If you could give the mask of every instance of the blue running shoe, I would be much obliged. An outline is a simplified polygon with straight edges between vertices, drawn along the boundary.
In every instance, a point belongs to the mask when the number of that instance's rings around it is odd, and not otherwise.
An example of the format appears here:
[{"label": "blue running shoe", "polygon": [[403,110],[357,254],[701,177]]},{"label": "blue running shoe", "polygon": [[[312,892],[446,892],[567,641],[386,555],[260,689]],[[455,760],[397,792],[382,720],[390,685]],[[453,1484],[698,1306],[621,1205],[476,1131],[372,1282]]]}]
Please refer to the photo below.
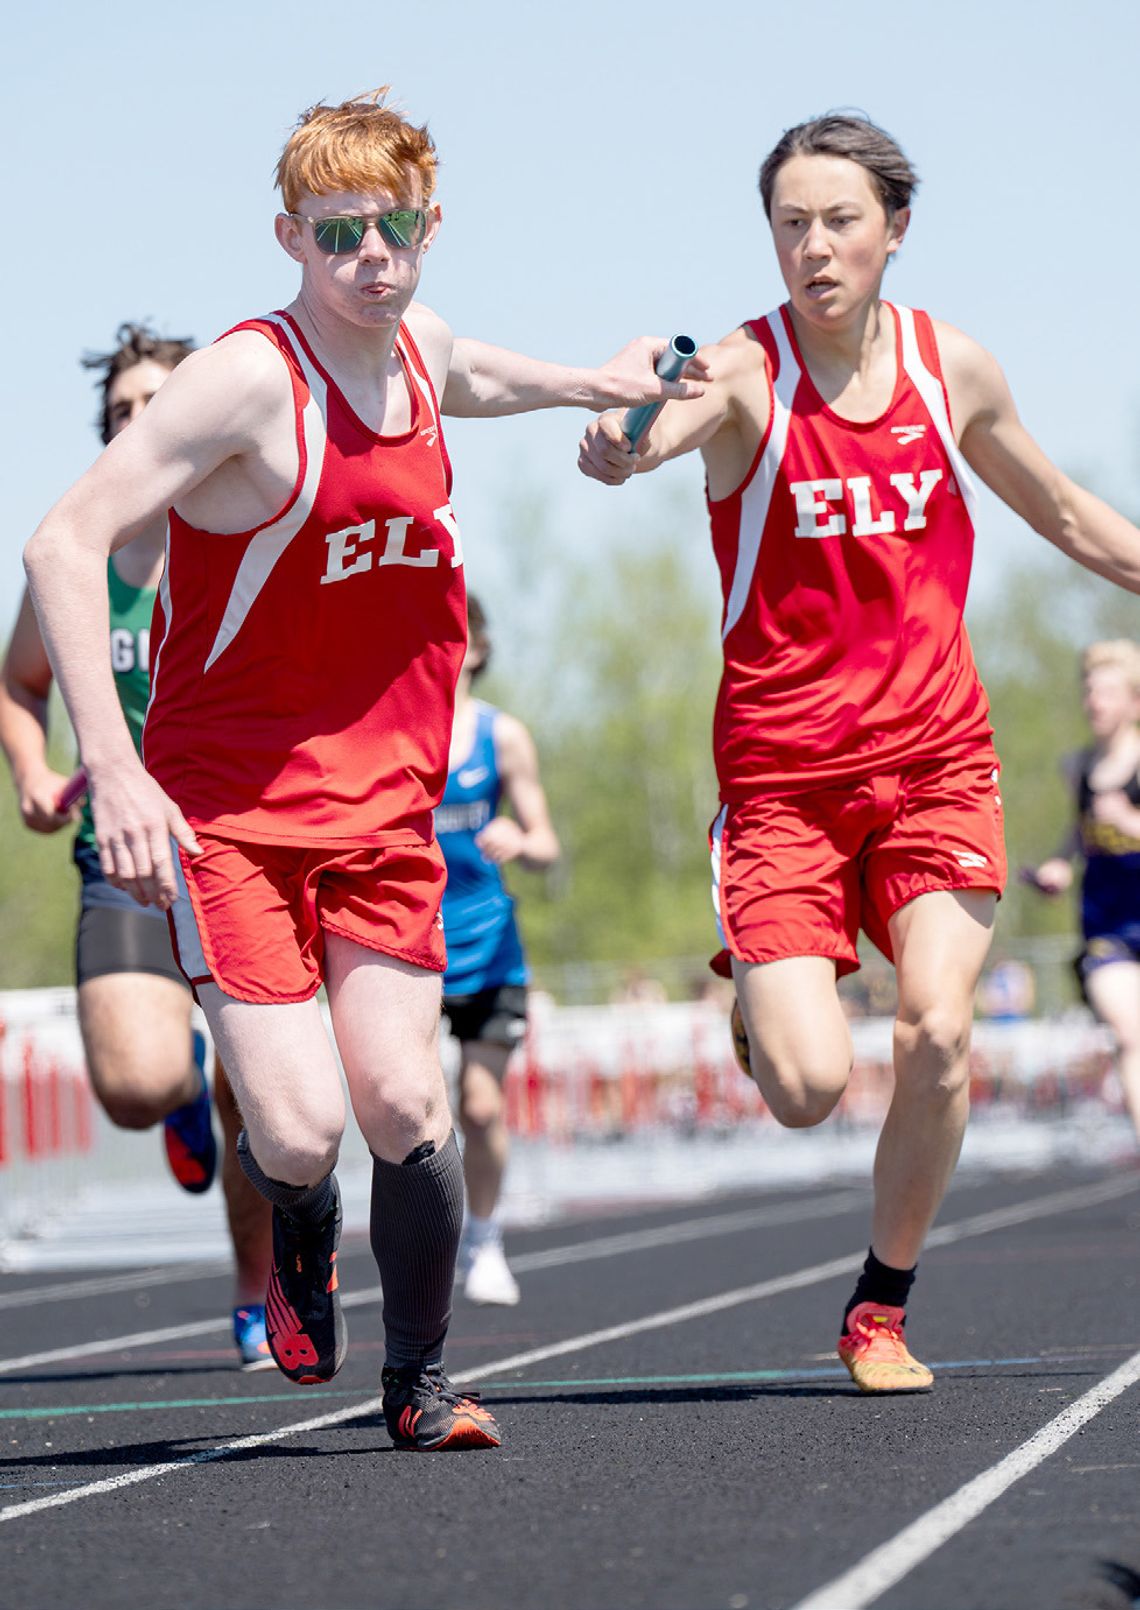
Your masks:
[{"label": "blue running shoe", "polygon": [[266,1333],[264,1305],[259,1303],[233,1309],[233,1335],[240,1357],[242,1368],[247,1371],[275,1367],[275,1362],[270,1354]]},{"label": "blue running shoe", "polygon": [[167,1160],[176,1180],[185,1190],[193,1194],[201,1194],[209,1189],[215,1176],[217,1161],[217,1149],[211,1121],[211,1100],[204,1069],[206,1041],[196,1030],[193,1035],[193,1050],[200,1081],[200,1092],[194,1100],[168,1114],[164,1122],[164,1137]]}]

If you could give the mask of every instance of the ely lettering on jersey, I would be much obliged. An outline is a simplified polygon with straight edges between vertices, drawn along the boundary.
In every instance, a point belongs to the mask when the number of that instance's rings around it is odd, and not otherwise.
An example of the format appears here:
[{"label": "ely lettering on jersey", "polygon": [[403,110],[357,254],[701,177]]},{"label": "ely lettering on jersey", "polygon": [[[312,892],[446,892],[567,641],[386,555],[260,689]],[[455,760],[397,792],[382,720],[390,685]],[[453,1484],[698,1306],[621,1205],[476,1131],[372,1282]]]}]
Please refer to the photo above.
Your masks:
[{"label": "ely lettering on jersey", "polygon": [[723,800],[741,800],[762,789],[812,787],[979,747],[992,738],[986,703],[962,619],[973,552],[973,485],[955,442],[933,329],[926,314],[883,303],[896,328],[896,384],[886,411],[873,422],[847,422],[828,407],[809,378],[786,307],[748,325],[768,355],[771,377],[771,421],[747,478],[731,496],[709,502],[714,549],[722,578],[724,667],[714,726],[714,746]]},{"label": "ely lettering on jersey", "polygon": [[194,825],[228,837],[283,844],[345,847],[430,839],[431,813],[445,787],[454,690],[466,643],[466,601],[458,526],[449,501],[451,476],[433,384],[414,342],[403,325],[395,343],[412,404],[410,426],[401,434],[381,435],[365,427],[286,312],[236,326],[262,334],[277,347],[290,370],[299,464],[294,490],[279,514],[256,530],[230,535],[199,531],[170,510],[167,561],[155,617],[152,697],[145,730],[145,763]]}]

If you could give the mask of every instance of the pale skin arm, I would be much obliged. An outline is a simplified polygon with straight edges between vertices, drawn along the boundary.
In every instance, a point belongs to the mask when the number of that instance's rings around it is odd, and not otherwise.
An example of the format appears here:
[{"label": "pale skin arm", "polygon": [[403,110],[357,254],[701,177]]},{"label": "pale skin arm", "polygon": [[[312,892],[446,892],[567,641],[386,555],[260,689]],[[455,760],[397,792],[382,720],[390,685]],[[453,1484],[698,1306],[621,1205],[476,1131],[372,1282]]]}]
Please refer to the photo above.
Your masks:
[{"label": "pale skin arm", "polygon": [[442,319],[423,304],[413,304],[405,316],[432,375],[444,414],[455,417],[493,417],[564,406],[576,406],[597,410],[614,406],[631,406],[668,399],[687,399],[701,396],[701,364],[694,362],[686,371],[693,378],[676,381],[661,380],[652,368],[668,342],[645,337],[633,342],[598,368],[574,367],[546,362],[471,339],[455,337]]},{"label": "pale skin arm", "polygon": [[132,427],[115,438],[91,468],[51,510],[24,550],[29,586],[47,651],[72,721],[90,781],[97,843],[104,877],[145,905],[169,906],[177,894],[169,837],[193,854],[200,848],[180,810],[144,769],[136,753],[116,693],[108,652],[109,612],[106,579],[107,558],[208,477],[223,461],[255,453],[258,431],[280,406],[288,406],[288,376],[263,340],[241,335],[189,357],[171,376]]},{"label": "pale skin arm", "polygon": [[736,486],[744,477],[769,420],[770,397],[765,354],[757,342],[743,329],[734,330],[720,342],[697,353],[706,379],[703,395],[681,408],[670,402],[663,408],[634,453],[621,430],[621,413],[608,413],[589,425],[580,445],[579,468],[587,476],[610,485],[621,485],[635,473],[646,473],[666,462],[698,449],[703,454],[714,497]]},{"label": "pale skin arm", "polygon": [[1134,593],[1140,592],[1140,528],[1063,474],[1048,458],[1022,425],[1004,375],[992,356],[971,339],[949,325],[936,324],[938,343],[963,455],[985,484],[1044,538],[1087,569]]},{"label": "pale skin arm", "polygon": [[545,793],[540,778],[538,756],[533,740],[526,727],[514,717],[500,712],[495,719],[493,734],[497,764],[505,795],[513,816],[500,815],[493,818],[476,838],[476,845],[487,860],[499,866],[516,860],[527,870],[538,871],[551,865],[560,857],[560,845],[551,821]]},{"label": "pale skin arm", "polygon": [[25,590],[4,661],[0,685],[0,745],[6,754],[25,827],[37,832],[53,833],[68,825],[76,811],[58,812],[54,804],[67,779],[47,763],[48,701],[53,675],[29,595]]}]

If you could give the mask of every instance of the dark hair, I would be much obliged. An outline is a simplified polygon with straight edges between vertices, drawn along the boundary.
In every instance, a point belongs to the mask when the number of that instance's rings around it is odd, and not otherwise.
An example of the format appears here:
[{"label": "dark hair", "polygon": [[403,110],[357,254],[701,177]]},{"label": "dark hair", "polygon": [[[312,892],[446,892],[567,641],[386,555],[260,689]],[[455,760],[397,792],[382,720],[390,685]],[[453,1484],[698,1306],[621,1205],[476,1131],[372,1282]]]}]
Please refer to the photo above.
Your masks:
[{"label": "dark hair", "polygon": [[123,323],[117,330],[115,349],[106,354],[85,353],[80,360],[83,368],[102,371],[101,379],[97,383],[101,388],[100,411],[96,421],[96,427],[105,446],[111,439],[109,408],[109,394],[114,378],[144,361],[151,361],[172,370],[196,349],[190,338],[165,338],[144,324]]},{"label": "dark hair", "polygon": [[481,651],[482,657],[480,663],[472,671],[472,680],[487,669],[491,657],[492,647],[486,614],[477,597],[469,593],[467,599],[468,627],[470,645]]},{"label": "dark hair", "polygon": [[819,154],[846,158],[862,166],[868,174],[889,217],[908,205],[919,183],[917,174],[899,145],[892,137],[863,114],[831,112],[786,130],[760,167],[759,187],[766,215],[770,222],[772,193],[778,170],[792,157],[799,154]]}]

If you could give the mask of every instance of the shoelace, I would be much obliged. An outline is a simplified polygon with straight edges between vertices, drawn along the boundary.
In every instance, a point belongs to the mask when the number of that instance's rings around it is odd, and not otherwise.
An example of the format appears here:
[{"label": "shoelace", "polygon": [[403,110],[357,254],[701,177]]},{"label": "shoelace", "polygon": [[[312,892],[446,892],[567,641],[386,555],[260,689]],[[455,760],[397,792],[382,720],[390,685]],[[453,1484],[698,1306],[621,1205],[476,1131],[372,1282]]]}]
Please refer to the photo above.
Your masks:
[{"label": "shoelace", "polygon": [[493,1418],[488,1411],[480,1407],[480,1392],[460,1393],[454,1388],[442,1370],[427,1368],[420,1373],[416,1385],[425,1380],[434,1394],[454,1409],[461,1409],[470,1413],[476,1420],[489,1420]]},{"label": "shoelace", "polygon": [[901,1347],[906,1347],[901,1325],[887,1320],[877,1321],[864,1317],[856,1322],[856,1331],[872,1343],[880,1339],[887,1339]]}]

